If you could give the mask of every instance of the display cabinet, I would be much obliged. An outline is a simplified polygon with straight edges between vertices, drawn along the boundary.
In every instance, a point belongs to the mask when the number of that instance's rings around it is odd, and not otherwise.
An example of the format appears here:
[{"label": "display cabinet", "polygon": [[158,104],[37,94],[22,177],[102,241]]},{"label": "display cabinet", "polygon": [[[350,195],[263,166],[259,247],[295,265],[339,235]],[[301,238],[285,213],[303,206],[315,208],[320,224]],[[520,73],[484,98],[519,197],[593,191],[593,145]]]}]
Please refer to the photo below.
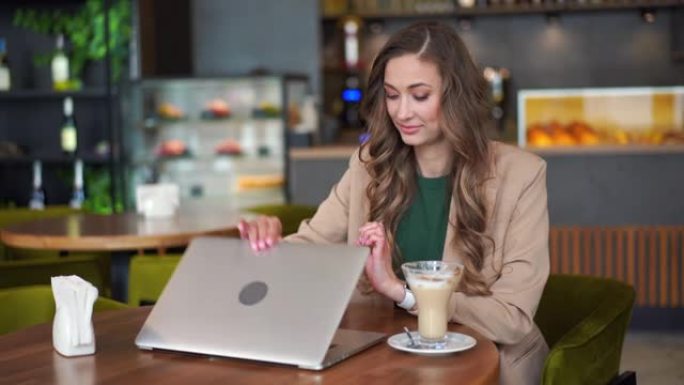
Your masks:
[{"label": "display cabinet", "polygon": [[670,87],[600,88],[529,90],[521,90],[518,94],[518,144],[523,147],[527,146],[540,148],[578,146],[615,146],[634,145],[659,146],[676,144],[684,146],[684,86]]},{"label": "display cabinet", "polygon": [[180,187],[181,199],[217,200],[240,208],[267,203],[281,203],[287,201],[288,132],[301,121],[301,105],[310,91],[307,77],[287,75],[212,78],[160,79],[141,81],[135,88],[132,99],[132,117],[131,132],[127,135],[129,152],[129,202],[132,202],[136,185],[147,183],[164,182],[175,183]]}]

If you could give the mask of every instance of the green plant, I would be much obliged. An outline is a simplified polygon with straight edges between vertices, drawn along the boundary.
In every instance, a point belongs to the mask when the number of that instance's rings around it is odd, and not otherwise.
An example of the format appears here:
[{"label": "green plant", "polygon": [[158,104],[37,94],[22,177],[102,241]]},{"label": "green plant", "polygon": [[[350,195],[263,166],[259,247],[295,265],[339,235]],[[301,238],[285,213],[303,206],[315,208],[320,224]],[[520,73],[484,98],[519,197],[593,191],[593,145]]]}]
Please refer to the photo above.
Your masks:
[{"label": "green plant", "polygon": [[[109,17],[109,47],[111,60],[112,76],[114,81],[118,81],[128,55],[128,45],[131,33],[131,5],[130,0],[114,0],[106,14],[103,0],[86,0],[85,4],[73,13],[62,10],[17,9],[14,15],[14,25],[31,30],[38,33],[54,36],[62,33],[70,43],[70,49],[67,53],[70,60],[70,70],[72,79],[80,79],[84,67],[88,61],[99,61],[105,58],[107,46],[105,44],[105,17]],[[36,64],[41,65],[47,64],[55,53],[51,52],[46,54],[38,54],[34,57]]]},{"label": "green plant", "polygon": [[[101,167],[86,167],[84,171],[85,200],[83,203],[83,208],[86,212],[101,214],[110,214],[116,212],[122,212],[124,208],[123,202],[118,192],[112,201],[111,190],[111,179],[109,169]],[[60,179],[65,185],[70,186],[73,180],[73,170],[61,170],[57,173]]]},{"label": "green plant", "polygon": [[113,202],[110,189],[111,181],[109,170],[105,168],[103,169],[94,169],[87,171],[85,175],[85,184],[88,190],[86,192],[86,199],[84,203],[84,207],[87,211],[102,214],[110,214],[114,212],[121,212],[123,209],[123,204],[119,196]]}]

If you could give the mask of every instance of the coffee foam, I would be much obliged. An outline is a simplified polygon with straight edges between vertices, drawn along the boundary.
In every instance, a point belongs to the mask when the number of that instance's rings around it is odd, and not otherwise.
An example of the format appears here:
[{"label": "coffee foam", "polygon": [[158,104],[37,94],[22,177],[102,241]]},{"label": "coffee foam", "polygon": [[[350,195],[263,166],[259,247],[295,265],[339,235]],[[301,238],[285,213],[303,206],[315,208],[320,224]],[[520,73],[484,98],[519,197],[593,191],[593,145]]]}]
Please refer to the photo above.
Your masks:
[{"label": "coffee foam", "polygon": [[450,286],[452,277],[451,275],[432,275],[428,276],[421,276],[417,277],[413,276],[407,277],[407,281],[409,286],[413,287],[434,288],[432,289],[444,288]]}]

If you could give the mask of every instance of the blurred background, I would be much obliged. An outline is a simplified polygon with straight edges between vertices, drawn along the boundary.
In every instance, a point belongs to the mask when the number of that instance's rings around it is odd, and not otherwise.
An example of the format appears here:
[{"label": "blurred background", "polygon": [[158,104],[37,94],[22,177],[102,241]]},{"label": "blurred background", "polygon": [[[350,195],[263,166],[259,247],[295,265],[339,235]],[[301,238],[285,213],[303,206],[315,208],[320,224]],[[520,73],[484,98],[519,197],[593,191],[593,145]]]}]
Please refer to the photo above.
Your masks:
[{"label": "blurred background", "polygon": [[490,138],[525,148],[544,158],[548,166],[551,266],[553,273],[575,273],[615,278],[633,285],[638,293],[631,327],[682,330],[684,309],[684,2],[678,0],[35,0],[4,0],[0,5],[0,209],[65,205],[103,214],[134,210],[136,186],[152,183],[177,184],[181,200],[226,203],[239,208],[286,203],[318,205],[347,167],[349,157],[365,137],[365,128],[359,112],[369,70],[375,54],[393,32],[417,20],[440,20],[453,26],[467,44],[490,87],[491,113],[497,124]]},{"label": "blurred background", "polygon": [[217,0],[100,0],[28,1],[10,0],[0,5],[0,150],[1,205],[28,206],[37,175],[47,203],[68,203],[79,177],[84,178],[84,203],[100,211],[120,211],[131,205],[134,187],[141,183],[167,181],[181,184],[181,195],[188,199],[234,199],[247,205],[282,201],[315,204],[323,199],[365,131],[358,110],[373,57],[392,32],[419,19],[437,19],[453,25],[468,45],[490,86],[493,116],[498,124],[491,137],[525,147],[544,155],[551,164],[552,220],[567,224],[678,224],[684,212],[680,197],[684,189],[679,178],[684,138],[684,11],[679,1],[560,0],[358,0],[221,1]]}]

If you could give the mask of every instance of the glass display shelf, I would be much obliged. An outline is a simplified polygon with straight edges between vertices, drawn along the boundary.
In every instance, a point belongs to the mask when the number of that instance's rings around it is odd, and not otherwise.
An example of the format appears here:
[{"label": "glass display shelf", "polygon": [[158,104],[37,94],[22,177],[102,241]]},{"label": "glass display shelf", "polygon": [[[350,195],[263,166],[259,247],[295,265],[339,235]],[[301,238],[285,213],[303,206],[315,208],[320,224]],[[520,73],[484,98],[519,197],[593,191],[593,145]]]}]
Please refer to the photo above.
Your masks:
[{"label": "glass display shelf", "polygon": [[602,149],[629,146],[636,148],[671,146],[680,147],[684,145],[684,86],[666,87],[595,88],[565,89],[525,90],[518,91],[518,146],[536,149],[565,148],[593,148]]},{"label": "glass display shelf", "polygon": [[[133,115],[130,149],[131,188],[143,183],[165,182],[179,184],[182,199],[233,199],[238,194],[254,195],[266,199],[260,203],[274,203],[286,201],[287,189],[287,161],[286,135],[299,118],[303,100],[309,92],[308,80],[304,77],[285,75],[266,75],[262,76],[238,76],[209,78],[153,79],[140,82],[134,94],[135,111]],[[243,198],[241,202],[251,201]]]}]

